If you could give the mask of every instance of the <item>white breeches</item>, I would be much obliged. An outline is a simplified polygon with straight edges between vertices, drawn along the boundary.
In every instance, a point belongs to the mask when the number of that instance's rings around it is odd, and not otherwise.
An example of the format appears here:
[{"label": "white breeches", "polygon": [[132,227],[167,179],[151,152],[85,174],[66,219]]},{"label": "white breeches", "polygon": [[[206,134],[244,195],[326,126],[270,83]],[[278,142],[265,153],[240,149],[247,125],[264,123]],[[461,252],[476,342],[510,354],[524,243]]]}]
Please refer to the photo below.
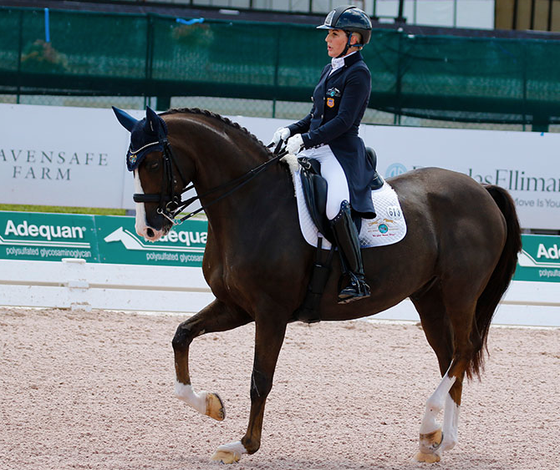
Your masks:
[{"label": "white breeches", "polygon": [[344,201],[350,201],[350,195],[346,176],[342,167],[328,145],[323,145],[317,148],[305,149],[296,156],[318,160],[321,165],[321,174],[326,180],[328,185],[326,209],[327,218],[330,220],[334,219],[340,210],[341,203]]}]

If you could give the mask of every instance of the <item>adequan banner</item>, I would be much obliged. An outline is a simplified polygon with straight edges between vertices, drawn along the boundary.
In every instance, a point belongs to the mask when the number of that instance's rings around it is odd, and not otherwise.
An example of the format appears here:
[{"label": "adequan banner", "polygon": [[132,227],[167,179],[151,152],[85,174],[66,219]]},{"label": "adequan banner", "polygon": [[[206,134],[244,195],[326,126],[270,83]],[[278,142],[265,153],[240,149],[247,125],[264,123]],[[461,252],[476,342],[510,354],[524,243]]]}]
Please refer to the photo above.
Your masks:
[{"label": "adequan banner", "polygon": [[560,282],[560,237],[555,236],[529,235],[522,235],[523,249],[518,259],[518,265],[514,280],[549,282]]},{"label": "adequan banner", "polygon": [[[191,219],[176,227],[166,236],[154,243],[145,241],[135,233],[135,218],[129,217],[12,212],[0,212],[0,260],[60,261],[64,258],[81,258],[90,263],[201,267],[208,234],[208,224],[206,220],[198,219]],[[519,257],[517,270],[513,280],[547,282],[560,282],[560,236],[522,235],[523,250]]]},{"label": "adequan banner", "polygon": [[65,258],[81,258],[90,263],[99,263],[201,267],[207,235],[207,220],[188,220],[160,240],[154,243],[147,242],[136,235],[134,227],[135,221],[133,217],[122,217],[14,212],[0,212],[0,259],[35,261],[59,261]]},{"label": "adequan banner", "polygon": [[93,216],[53,214],[46,214],[15,212],[0,212],[0,259],[50,261],[59,261],[64,258],[80,258],[90,262],[98,262],[99,258],[97,238]]},{"label": "adequan banner", "polygon": [[106,263],[150,265],[179,266],[190,266],[201,267],[207,237],[208,225],[206,220],[189,220],[176,227],[164,237],[154,243],[145,240],[136,234],[134,226],[135,220],[131,217],[119,217],[97,216],[96,223],[98,232],[99,254],[99,262]]}]

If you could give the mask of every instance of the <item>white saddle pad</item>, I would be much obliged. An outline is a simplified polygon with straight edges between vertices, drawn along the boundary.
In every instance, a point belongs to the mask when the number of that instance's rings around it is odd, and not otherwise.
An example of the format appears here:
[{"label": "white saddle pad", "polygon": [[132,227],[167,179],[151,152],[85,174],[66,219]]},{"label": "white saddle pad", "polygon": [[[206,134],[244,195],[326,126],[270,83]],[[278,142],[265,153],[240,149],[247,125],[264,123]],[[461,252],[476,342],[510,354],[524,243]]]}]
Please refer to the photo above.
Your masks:
[{"label": "white saddle pad", "polygon": [[[391,186],[386,181],[382,187],[372,192],[372,199],[376,214],[376,219],[362,219],[362,226],[359,236],[362,248],[382,246],[397,243],[405,237],[407,230],[405,221],[397,195]],[[292,175],[294,184],[301,230],[306,242],[315,247],[317,246],[318,237],[320,233],[314,223],[308,210],[303,193],[300,175],[300,167],[295,157],[290,155],[283,159],[289,165]],[[330,249],[331,244],[324,238],[321,246],[325,249]]]}]

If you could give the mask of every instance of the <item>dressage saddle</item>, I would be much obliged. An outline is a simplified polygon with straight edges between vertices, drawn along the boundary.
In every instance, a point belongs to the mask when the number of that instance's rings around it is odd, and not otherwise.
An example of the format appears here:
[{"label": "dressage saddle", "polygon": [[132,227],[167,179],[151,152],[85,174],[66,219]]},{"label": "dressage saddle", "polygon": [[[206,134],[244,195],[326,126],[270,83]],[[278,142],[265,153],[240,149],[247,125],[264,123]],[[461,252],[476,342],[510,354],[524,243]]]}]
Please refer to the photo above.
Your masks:
[{"label": "dressage saddle", "polygon": [[[316,160],[302,157],[297,159],[300,165],[300,174],[304,198],[312,219],[321,234],[331,243],[332,247],[325,261],[322,260],[322,237],[318,239],[316,258],[306,296],[302,304],[295,313],[296,319],[308,323],[320,322],[321,316],[318,310],[320,301],[330,274],[332,259],[336,243],[330,222],[326,216],[327,183],[320,173],[320,163]],[[378,189],[385,183],[376,170],[377,158],[375,151],[368,147],[366,151],[366,155],[374,169],[374,176],[370,184],[372,190]]]},{"label": "dressage saddle", "polygon": [[[321,176],[320,172],[321,164],[316,160],[302,157],[297,159],[301,168],[300,175],[304,197],[312,219],[321,234],[332,244],[334,244],[334,239],[330,224],[326,216],[326,208],[327,192],[328,186],[326,180]],[[374,175],[369,186],[373,190],[379,189],[385,182],[376,171],[377,161],[377,157],[375,152],[372,148],[366,147],[366,156],[369,160],[374,170]]]}]

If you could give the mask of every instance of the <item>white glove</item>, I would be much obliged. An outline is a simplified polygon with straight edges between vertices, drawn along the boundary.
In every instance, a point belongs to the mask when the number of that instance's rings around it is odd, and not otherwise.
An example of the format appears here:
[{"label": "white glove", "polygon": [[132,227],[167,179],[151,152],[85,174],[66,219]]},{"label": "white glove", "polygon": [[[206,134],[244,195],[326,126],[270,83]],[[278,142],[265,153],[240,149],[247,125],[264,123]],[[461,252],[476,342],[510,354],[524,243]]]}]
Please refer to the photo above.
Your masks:
[{"label": "white glove", "polygon": [[304,143],[301,134],[296,134],[296,135],[288,139],[286,146],[286,150],[287,150],[289,154],[294,155],[300,152]]},{"label": "white glove", "polygon": [[284,141],[288,140],[291,134],[290,130],[286,127],[279,127],[275,132],[272,139],[272,144],[277,145],[281,140]]}]

